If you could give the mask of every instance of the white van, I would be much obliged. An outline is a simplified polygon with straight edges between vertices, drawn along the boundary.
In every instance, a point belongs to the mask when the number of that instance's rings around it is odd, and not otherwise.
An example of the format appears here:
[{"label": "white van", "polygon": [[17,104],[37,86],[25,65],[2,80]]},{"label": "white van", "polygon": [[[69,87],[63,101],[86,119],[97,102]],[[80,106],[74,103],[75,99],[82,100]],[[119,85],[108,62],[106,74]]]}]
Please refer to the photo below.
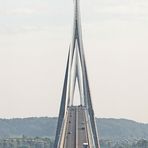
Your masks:
[{"label": "white van", "polygon": [[83,148],[88,148],[88,143],[83,143]]}]

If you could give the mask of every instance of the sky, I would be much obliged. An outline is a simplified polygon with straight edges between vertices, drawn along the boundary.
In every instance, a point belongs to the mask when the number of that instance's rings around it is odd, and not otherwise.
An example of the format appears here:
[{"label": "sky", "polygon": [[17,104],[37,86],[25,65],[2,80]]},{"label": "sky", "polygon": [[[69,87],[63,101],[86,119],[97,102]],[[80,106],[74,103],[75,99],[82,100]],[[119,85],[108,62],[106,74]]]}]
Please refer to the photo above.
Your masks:
[{"label": "sky", "polygon": [[[70,43],[72,38],[73,16],[73,0],[4,0],[0,0],[0,118],[17,118],[15,117],[48,116],[53,117],[58,115],[64,78],[68,49]],[[102,118],[124,118],[134,120],[140,122],[148,123],[148,39],[148,0],[81,0],[81,14],[83,37],[87,66],[94,109],[96,116]]]}]

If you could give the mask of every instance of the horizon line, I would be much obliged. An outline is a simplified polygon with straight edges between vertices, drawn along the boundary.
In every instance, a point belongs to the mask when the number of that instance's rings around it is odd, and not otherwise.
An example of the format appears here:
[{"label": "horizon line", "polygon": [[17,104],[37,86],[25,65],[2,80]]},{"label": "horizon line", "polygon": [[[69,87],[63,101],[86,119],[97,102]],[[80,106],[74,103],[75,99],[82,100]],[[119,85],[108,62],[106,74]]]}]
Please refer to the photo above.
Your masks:
[{"label": "horizon line", "polygon": [[[26,117],[11,117],[3,118],[5,117],[0,117],[0,120],[7,120],[20,119],[24,119],[37,118],[58,118],[58,116],[30,116]],[[126,120],[138,123],[144,124],[148,124],[148,122],[137,121],[133,119],[124,118],[120,118],[108,117],[94,117],[97,119],[106,119],[110,120],[108,119],[117,120]]]}]

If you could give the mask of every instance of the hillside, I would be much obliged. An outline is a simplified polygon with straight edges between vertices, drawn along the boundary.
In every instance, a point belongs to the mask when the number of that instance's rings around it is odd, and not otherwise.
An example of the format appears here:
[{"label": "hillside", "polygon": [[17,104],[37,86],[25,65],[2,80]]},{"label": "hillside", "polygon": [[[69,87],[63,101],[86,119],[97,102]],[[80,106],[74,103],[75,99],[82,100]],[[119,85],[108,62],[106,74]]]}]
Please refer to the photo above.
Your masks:
[{"label": "hillside", "polygon": [[[42,118],[37,118],[11,119],[0,119],[0,138],[14,137],[18,137],[23,135],[31,137],[46,137],[46,136],[54,138],[57,121],[57,118],[40,117]],[[99,134],[101,139],[119,140],[126,139],[132,140],[136,139],[140,139],[143,138],[148,139],[148,124],[137,123],[137,122],[129,120],[123,119],[97,119],[97,126],[99,130]]]}]

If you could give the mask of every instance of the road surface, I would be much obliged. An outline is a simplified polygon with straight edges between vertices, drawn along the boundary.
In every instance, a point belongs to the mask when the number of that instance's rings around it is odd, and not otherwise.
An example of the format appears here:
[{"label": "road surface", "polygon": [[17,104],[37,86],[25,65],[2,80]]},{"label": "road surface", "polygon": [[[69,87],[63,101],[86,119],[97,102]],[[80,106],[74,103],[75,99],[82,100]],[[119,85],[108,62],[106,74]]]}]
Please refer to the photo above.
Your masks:
[{"label": "road surface", "polygon": [[67,113],[67,117],[66,126],[64,141],[64,148],[83,148],[83,143],[87,143],[89,144],[88,138],[87,127],[87,121],[85,113],[85,109],[86,110],[84,106],[72,106],[68,108]]}]

